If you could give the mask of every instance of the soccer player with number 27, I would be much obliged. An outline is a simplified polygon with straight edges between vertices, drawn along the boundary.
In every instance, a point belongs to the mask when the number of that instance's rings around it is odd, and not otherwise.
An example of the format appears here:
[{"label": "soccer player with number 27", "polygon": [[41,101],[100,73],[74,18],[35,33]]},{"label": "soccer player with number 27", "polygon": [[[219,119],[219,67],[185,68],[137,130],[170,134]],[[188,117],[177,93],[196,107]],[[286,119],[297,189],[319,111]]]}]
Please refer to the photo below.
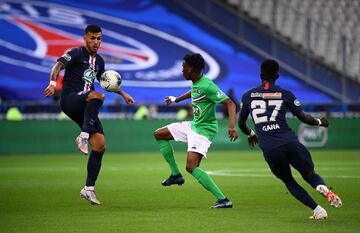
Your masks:
[{"label": "soccer player with number 27", "polygon": [[[263,84],[246,92],[242,98],[241,109],[239,119],[239,127],[244,134],[248,135],[248,142],[252,149],[258,141],[263,153],[264,157],[274,175],[282,181],[293,196],[305,205],[314,210],[309,219],[318,220],[327,218],[327,214],[326,210],[315,202],[312,198],[296,181],[292,175],[290,166],[299,171],[304,180],[320,193],[327,198],[332,207],[339,208],[343,205],[340,198],[327,187],[321,176],[315,173],[314,166],[310,153],[305,146],[300,143],[287,124],[286,119],[286,113],[288,109],[301,121],[309,125],[327,127],[329,125],[328,120],[324,117],[317,119],[303,112],[300,102],[295,97],[290,91],[281,88],[274,83],[278,77],[279,65],[275,60],[267,59],[261,65],[260,76]],[[250,113],[255,126],[256,133],[245,124]]]}]

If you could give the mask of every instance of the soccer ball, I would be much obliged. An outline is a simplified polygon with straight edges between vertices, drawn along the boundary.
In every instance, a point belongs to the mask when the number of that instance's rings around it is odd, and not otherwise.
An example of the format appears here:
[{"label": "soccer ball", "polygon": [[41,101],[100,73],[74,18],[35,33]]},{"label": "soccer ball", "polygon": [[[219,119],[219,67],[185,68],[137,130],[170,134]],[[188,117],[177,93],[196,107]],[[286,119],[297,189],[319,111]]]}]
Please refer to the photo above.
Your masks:
[{"label": "soccer ball", "polygon": [[114,91],[118,90],[118,89],[121,84],[122,80],[121,75],[117,72],[113,70],[108,70],[103,73],[100,78],[100,84],[103,89],[107,91]]}]

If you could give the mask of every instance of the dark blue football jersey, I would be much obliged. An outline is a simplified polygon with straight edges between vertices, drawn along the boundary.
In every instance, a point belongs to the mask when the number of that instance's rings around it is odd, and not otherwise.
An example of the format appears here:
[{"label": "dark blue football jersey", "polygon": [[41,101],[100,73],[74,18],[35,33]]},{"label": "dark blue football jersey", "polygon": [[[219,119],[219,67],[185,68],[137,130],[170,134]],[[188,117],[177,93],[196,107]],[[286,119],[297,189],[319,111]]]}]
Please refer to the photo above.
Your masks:
[{"label": "dark blue football jersey", "polygon": [[280,146],[297,140],[297,138],[288,125],[286,121],[286,114],[288,110],[292,112],[293,115],[297,115],[299,112],[303,111],[300,103],[292,93],[275,85],[265,85],[263,84],[248,91],[243,95],[242,99],[240,117],[242,119],[247,119],[250,113],[254,123],[257,137],[258,137],[259,146],[264,150],[268,151]]},{"label": "dark blue football jersey", "polygon": [[100,76],[104,73],[105,69],[105,64],[103,58],[97,54],[93,57],[91,57],[85,47],[81,46],[82,47],[74,48],[68,51],[57,60],[61,62],[65,65],[65,72],[64,76],[62,92],[62,96],[65,96],[70,93],[85,93],[91,90],[94,90],[94,80],[96,77],[99,81]]}]

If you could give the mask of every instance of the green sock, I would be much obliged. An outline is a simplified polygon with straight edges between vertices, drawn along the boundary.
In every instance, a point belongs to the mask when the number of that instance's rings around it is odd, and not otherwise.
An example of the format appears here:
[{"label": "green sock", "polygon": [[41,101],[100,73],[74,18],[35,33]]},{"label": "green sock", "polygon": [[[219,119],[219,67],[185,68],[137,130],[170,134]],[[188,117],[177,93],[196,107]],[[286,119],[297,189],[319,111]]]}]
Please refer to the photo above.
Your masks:
[{"label": "green sock", "polygon": [[169,141],[167,140],[157,140],[158,143],[160,148],[160,151],[164,158],[166,160],[170,167],[172,175],[176,175],[180,173],[178,167],[177,163],[176,163],[174,154],[173,153],[173,149]]},{"label": "green sock", "polygon": [[218,187],[210,176],[199,167],[196,167],[192,172],[191,174],[195,177],[202,186],[209,191],[218,199],[224,199],[225,197],[221,190]]}]

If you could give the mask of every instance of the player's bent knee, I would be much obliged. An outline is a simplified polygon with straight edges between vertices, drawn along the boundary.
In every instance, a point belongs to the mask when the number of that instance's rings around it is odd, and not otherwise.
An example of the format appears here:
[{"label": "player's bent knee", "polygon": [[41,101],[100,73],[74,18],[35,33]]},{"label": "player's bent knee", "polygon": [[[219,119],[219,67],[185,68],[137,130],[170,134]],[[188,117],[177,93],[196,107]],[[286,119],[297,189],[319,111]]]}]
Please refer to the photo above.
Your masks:
[{"label": "player's bent knee", "polygon": [[105,99],[105,95],[103,93],[95,91],[93,91],[89,94],[88,99],[89,100],[94,99],[98,99],[102,101],[106,100]]},{"label": "player's bent knee", "polygon": [[154,136],[156,140],[160,140],[165,138],[162,132],[161,133],[161,129],[157,129],[156,131],[155,129]]},{"label": "player's bent knee", "polygon": [[95,151],[102,153],[104,153],[106,149],[106,146],[104,145],[101,145],[91,148]]}]

